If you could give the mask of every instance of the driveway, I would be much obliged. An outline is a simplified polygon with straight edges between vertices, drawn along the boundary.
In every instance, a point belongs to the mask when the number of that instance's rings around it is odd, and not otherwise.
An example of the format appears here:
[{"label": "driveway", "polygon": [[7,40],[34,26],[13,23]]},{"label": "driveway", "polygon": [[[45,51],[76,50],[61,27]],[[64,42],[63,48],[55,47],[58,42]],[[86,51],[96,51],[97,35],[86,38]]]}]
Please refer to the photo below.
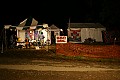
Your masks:
[{"label": "driveway", "polygon": [[[80,61],[76,62],[68,61],[63,61],[45,60],[37,60],[35,59],[30,61],[26,59],[23,59],[22,62],[15,64],[14,61],[19,61],[19,59],[17,60],[11,58],[11,62],[9,57],[9,61],[8,64],[1,63],[0,66],[0,76],[1,80],[33,80],[99,80],[120,80],[120,67],[119,63],[110,63],[88,62]],[[13,62],[14,64],[11,63]]]}]

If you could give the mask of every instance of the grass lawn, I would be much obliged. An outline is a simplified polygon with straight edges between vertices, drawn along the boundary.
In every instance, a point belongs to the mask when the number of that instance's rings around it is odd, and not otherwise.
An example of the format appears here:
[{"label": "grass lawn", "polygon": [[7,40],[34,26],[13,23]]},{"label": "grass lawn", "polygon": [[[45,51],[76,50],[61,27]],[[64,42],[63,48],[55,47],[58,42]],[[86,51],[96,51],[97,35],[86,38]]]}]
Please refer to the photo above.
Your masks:
[{"label": "grass lawn", "polygon": [[49,51],[47,51],[43,49],[44,50],[40,49],[42,50],[28,49],[8,49],[2,53],[0,55],[1,58],[5,57],[5,58],[20,59],[30,59],[28,60],[35,59],[47,59],[52,60],[50,59],[55,60],[65,60],[72,61],[70,60],[75,61],[90,61],[105,62],[119,62],[120,60],[120,59],[116,59],[106,58],[108,59],[104,58],[92,58],[80,56],[72,56],[58,55],[55,53],[55,48],[53,49],[49,49]]}]

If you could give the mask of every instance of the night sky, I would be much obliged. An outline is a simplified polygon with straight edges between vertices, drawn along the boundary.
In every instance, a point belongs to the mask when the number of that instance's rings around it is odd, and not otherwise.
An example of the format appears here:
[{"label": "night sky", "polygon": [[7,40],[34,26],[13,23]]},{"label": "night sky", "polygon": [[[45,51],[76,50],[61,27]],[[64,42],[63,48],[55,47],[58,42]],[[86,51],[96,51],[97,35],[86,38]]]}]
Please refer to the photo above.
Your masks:
[{"label": "night sky", "polygon": [[31,16],[32,17],[39,21],[38,22],[42,24],[43,23],[48,23],[49,25],[54,24],[60,28],[66,29],[67,24],[69,21],[69,17],[71,21],[71,22],[88,23],[92,23],[90,22],[96,23],[100,23],[110,30],[120,30],[120,24],[119,26],[120,20],[120,1],[118,0],[85,0],[81,1],[71,1],[67,2],[63,1],[62,2],[58,1],[48,2],[40,2],[42,1],[37,2],[33,1],[27,3],[20,1],[22,2],[17,1],[11,4],[8,2],[5,6],[7,7],[1,6],[0,22],[1,28],[5,25],[9,24],[12,25],[16,25],[18,24],[25,19]]}]

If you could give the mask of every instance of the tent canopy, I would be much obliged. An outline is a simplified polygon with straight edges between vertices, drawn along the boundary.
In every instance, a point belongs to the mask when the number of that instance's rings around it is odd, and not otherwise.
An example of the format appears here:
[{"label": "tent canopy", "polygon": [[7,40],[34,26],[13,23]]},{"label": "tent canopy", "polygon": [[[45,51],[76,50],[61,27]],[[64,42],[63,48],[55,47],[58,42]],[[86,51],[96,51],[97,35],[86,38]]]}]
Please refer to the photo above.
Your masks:
[{"label": "tent canopy", "polygon": [[30,17],[26,19],[19,23],[21,24],[17,25],[20,27],[21,25],[21,27],[26,26],[34,26],[38,25],[38,21],[31,17]]},{"label": "tent canopy", "polygon": [[8,29],[13,29],[22,30],[33,29],[37,29],[41,28],[44,29],[43,25],[30,26],[22,26],[24,27],[19,26],[15,26],[5,25],[5,27],[3,28]]},{"label": "tent canopy", "polygon": [[7,29],[15,29],[20,30],[33,29],[37,29],[42,28],[43,29],[49,26],[46,24],[38,25],[38,21],[31,17],[30,17],[28,18],[27,18],[21,22],[20,23],[20,24],[16,26],[8,25],[4,25],[4,28]]}]

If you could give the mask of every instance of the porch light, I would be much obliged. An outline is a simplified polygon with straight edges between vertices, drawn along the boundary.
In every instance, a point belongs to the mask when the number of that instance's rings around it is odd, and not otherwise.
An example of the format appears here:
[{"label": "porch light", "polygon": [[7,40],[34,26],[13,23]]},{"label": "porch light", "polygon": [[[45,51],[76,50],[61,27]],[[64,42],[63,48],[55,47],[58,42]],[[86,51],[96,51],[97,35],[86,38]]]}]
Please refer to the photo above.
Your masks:
[{"label": "porch light", "polygon": [[60,31],[63,31],[63,29],[60,29]]}]

